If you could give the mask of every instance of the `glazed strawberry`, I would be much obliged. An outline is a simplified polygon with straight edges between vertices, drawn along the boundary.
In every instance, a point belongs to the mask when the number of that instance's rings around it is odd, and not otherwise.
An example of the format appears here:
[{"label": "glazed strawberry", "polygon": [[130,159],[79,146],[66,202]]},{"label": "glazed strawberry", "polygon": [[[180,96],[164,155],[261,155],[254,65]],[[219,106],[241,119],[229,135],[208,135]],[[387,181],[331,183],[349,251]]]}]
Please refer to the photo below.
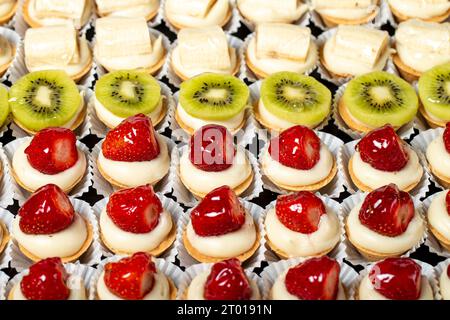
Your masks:
[{"label": "glazed strawberry", "polygon": [[284,165],[293,168],[301,170],[308,170],[315,166],[320,159],[320,149],[321,143],[319,138],[314,131],[306,127],[297,125],[290,128],[284,131],[278,136],[272,139],[269,146],[269,153],[274,160],[279,162]]},{"label": "glazed strawberry", "polygon": [[60,258],[47,258],[36,263],[29,268],[29,273],[23,277],[20,283],[20,288],[24,296],[29,300],[66,300],[70,296],[70,291],[66,284],[68,276]]},{"label": "glazed strawberry", "polygon": [[450,279],[450,263],[447,267],[447,275]]},{"label": "glazed strawberry", "polygon": [[105,158],[116,161],[134,162],[143,161],[148,161],[152,160],[158,156],[160,152],[159,146],[153,126],[150,119],[146,116],[142,114],[138,114],[124,120],[115,128],[108,132],[102,146],[102,152]]},{"label": "glazed strawberry", "polygon": [[23,205],[18,212],[20,219],[19,226],[22,232],[29,234],[52,234],[65,229],[70,226],[74,219],[74,209],[67,195],[57,186],[53,184],[49,184],[40,188],[34,193],[30,197]]},{"label": "glazed strawberry", "polygon": [[205,125],[196,131],[194,135],[191,137],[190,146],[190,162],[199,169],[205,171],[219,172],[227,169],[232,165],[235,153],[235,149],[232,135],[225,127],[218,125]]},{"label": "glazed strawberry", "polygon": [[421,267],[413,260],[409,258],[389,258],[375,264],[369,274],[369,278],[375,290],[387,298],[393,300],[416,300],[420,297],[421,291]]},{"label": "glazed strawberry", "polygon": [[290,269],[286,274],[285,281],[285,285],[288,292],[293,295],[302,300],[336,300],[339,288],[339,283],[340,265],[334,260],[326,256],[318,258],[311,258]]},{"label": "glazed strawberry", "polygon": [[245,223],[245,211],[234,192],[229,186],[223,186],[215,189],[206,195],[202,201],[191,211],[191,220],[193,228],[196,234],[200,236],[215,236],[225,234],[239,229]]},{"label": "glazed strawberry", "polygon": [[305,191],[301,191],[294,194],[279,196],[277,199],[275,208],[277,217],[282,223],[285,226],[291,230],[305,234],[313,233],[318,230],[320,219],[323,214],[326,214],[326,210],[322,200],[311,192]]},{"label": "glazed strawberry", "polygon": [[116,226],[125,231],[135,233],[147,233],[152,231],[158,224],[160,215],[163,210],[161,202],[156,194],[155,194],[151,185],[146,185],[134,188],[126,189],[118,191],[112,194],[107,205],[106,210],[107,213]]},{"label": "glazed strawberry", "polygon": [[446,206],[447,212],[450,216],[450,191],[447,191],[446,197],[445,201],[446,199]]},{"label": "glazed strawberry", "polygon": [[75,165],[78,160],[78,152],[76,146],[76,136],[70,129],[60,128],[48,128],[40,131],[34,136],[29,145],[24,151],[27,156],[28,161],[32,167],[42,173],[51,175],[59,173],[68,169]]},{"label": "glazed strawberry", "polygon": [[370,229],[382,235],[393,237],[403,234],[406,230],[415,213],[414,204],[408,193],[399,190],[395,184],[391,184],[377,189],[368,194],[363,203],[359,213],[359,219],[361,223]]},{"label": "glazed strawberry", "polygon": [[357,148],[363,161],[369,164],[374,168],[379,170],[391,172],[398,171],[405,167],[408,161],[408,155],[407,150],[402,141],[397,135],[393,127],[388,125],[381,128],[373,130],[364,137],[360,141],[357,145]]},{"label": "glazed strawberry", "polygon": [[149,254],[140,252],[134,254],[130,257],[124,258],[114,263],[106,263],[104,270],[104,281],[109,290],[116,295],[123,299],[130,300],[141,300],[152,290],[154,283],[154,275],[156,272],[156,268]]},{"label": "glazed strawberry", "polygon": [[445,147],[448,153],[450,153],[450,123],[449,121],[446,125],[446,127],[443,134],[443,138]]},{"label": "glazed strawberry", "polygon": [[238,259],[235,258],[215,263],[212,267],[204,288],[204,298],[207,300],[250,300],[252,294],[252,290],[248,279]]}]

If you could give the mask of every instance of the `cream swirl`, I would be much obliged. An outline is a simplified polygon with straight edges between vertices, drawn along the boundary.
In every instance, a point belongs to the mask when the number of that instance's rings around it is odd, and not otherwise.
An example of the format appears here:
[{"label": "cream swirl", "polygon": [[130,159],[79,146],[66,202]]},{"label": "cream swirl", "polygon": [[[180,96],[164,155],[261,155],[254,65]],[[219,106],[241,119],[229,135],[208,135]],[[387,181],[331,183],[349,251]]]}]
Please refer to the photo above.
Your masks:
[{"label": "cream swirl", "polygon": [[450,241],[450,215],[447,210],[446,203],[446,196],[448,191],[446,190],[438,193],[432,201],[428,210],[427,216],[429,224],[435,229],[443,236]]},{"label": "cream swirl", "polygon": [[450,177],[450,153],[446,149],[442,135],[440,135],[430,143],[427,148],[426,153],[426,157],[429,164],[433,171],[442,176],[447,178]]}]

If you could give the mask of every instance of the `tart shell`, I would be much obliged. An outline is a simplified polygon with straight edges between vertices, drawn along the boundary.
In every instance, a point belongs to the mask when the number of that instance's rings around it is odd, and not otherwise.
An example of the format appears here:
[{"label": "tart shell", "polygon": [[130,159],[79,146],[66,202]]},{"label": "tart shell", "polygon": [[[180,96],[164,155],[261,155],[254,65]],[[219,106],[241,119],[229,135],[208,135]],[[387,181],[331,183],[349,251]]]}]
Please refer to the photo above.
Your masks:
[{"label": "tart shell", "polygon": [[323,22],[327,28],[333,28],[339,25],[361,25],[369,23],[377,16],[378,12],[379,11],[375,10],[374,11],[365,17],[358,19],[346,19],[333,17],[328,15],[320,14],[318,13],[320,16]]},{"label": "tart shell", "polygon": [[[424,19],[420,19],[429,22],[442,22],[447,19],[450,15],[450,8],[448,11],[440,15],[430,18]],[[414,19],[411,17],[409,17],[401,13],[397,10],[391,6],[389,6],[391,11],[398,22],[402,22],[410,19]]]},{"label": "tart shell", "polygon": [[0,221],[0,228],[2,231],[2,238],[0,244],[0,253],[1,255],[4,251],[10,239],[10,235],[6,226],[3,222]]},{"label": "tart shell", "polygon": [[431,118],[429,114],[426,111],[423,105],[420,102],[419,111],[420,113],[426,121],[431,128],[435,128],[444,127],[446,126],[446,121],[442,120],[441,121]]},{"label": "tart shell", "polygon": [[450,239],[449,239],[445,237],[429,223],[428,222],[429,231],[430,229],[432,233],[438,241],[442,247],[448,251],[450,251]]}]

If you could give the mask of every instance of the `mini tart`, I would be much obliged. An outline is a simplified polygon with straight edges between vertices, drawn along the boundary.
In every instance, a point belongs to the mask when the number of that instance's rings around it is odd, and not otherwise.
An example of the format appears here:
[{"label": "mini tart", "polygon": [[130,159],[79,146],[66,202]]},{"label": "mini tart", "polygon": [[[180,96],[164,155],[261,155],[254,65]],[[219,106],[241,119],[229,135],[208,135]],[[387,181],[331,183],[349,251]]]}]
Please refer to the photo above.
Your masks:
[{"label": "mini tart", "polygon": [[[391,5],[389,3],[389,7],[396,20],[399,22],[402,22],[411,19],[415,18],[414,17],[410,17],[402,13]],[[425,19],[420,19],[423,20],[433,22],[442,22],[446,20],[450,15],[450,9],[447,10],[447,11],[437,16]]]},{"label": "mini tart", "polygon": [[395,65],[399,71],[402,77],[403,78],[409,82],[413,82],[418,80],[422,73],[410,67],[403,62],[398,54],[394,54],[392,58]]},{"label": "mini tart", "polygon": [[447,122],[443,120],[440,120],[430,115],[425,109],[422,103],[420,103],[419,106],[419,111],[430,127],[433,128],[445,127]]},{"label": "mini tart", "polygon": [[12,18],[15,14],[17,10],[19,3],[19,2],[20,1],[16,0],[15,3],[9,12],[4,15],[0,17],[0,24],[2,25],[6,23],[12,19]]},{"label": "mini tart", "polygon": [[450,251],[450,229],[446,227],[450,227],[450,216],[447,211],[446,206],[445,198],[448,190],[438,193],[431,203],[428,209],[427,215],[428,227],[439,242],[442,247],[449,251]]},{"label": "mini tart", "polygon": [[1,237],[0,246],[0,255],[3,253],[10,239],[11,238],[8,230],[6,226],[3,222],[0,221],[0,229],[1,229],[0,233]]},{"label": "mini tart", "polygon": [[443,139],[443,135],[441,134],[428,145],[425,154],[427,161],[427,165],[431,172],[441,185],[445,188],[450,188],[450,175],[447,175],[448,171],[446,169],[448,163],[450,163],[450,155],[447,151],[445,147]]},{"label": "mini tart", "polygon": [[[0,36],[0,37],[4,39],[0,39],[0,46],[1,51],[6,51],[3,49],[5,48],[1,48],[4,45],[9,47],[6,49],[11,51],[10,60],[5,63],[1,65],[0,66],[0,76],[3,76],[11,65],[13,61],[16,54],[16,49],[14,45],[8,40],[7,39]],[[3,52],[2,53],[3,56]]]},{"label": "mini tart", "polygon": [[[146,21],[149,21],[156,17],[158,13],[159,9],[159,4],[152,12],[148,13],[146,17],[145,16]],[[100,17],[106,17],[111,15],[109,14],[104,14],[99,11],[97,4],[95,4],[95,10],[96,14]],[[158,1],[159,3],[159,0]]]}]

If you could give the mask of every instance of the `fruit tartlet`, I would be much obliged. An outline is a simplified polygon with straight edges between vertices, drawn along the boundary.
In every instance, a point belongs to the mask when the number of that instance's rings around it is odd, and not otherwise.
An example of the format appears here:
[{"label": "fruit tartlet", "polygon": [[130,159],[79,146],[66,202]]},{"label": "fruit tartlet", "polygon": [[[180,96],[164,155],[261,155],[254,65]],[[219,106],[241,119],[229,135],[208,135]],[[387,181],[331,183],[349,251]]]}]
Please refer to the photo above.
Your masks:
[{"label": "fruit tartlet", "polygon": [[97,168],[101,175],[112,185],[119,188],[124,188],[135,187],[147,184],[155,185],[168,174],[170,163],[170,158],[166,140],[159,134],[155,132],[150,119],[141,113],[124,120],[116,127],[108,132],[101,145],[101,149],[98,155],[97,162]]},{"label": "fruit tartlet", "polygon": [[78,128],[84,121],[86,116],[86,107],[84,99],[84,92],[78,90],[76,83],[68,76],[66,72],[59,70],[46,70],[32,72],[22,77],[14,83],[9,92],[9,100],[14,123],[23,130],[30,134],[34,134],[43,129],[50,127],[62,127],[74,130]]},{"label": "fruit tartlet", "polygon": [[23,5],[22,9],[23,17],[26,23],[33,28],[54,25],[72,25],[79,29],[86,25],[91,17],[93,10],[93,0],[23,0]]},{"label": "fruit tartlet", "polygon": [[332,251],[340,241],[341,233],[341,225],[336,210],[338,206],[328,201],[324,202],[320,197],[308,191],[302,191],[292,194],[279,196],[276,201],[274,206],[269,206],[264,219],[264,224],[268,246],[281,258],[321,256],[325,255]]},{"label": "fruit tartlet", "polygon": [[170,64],[172,70],[183,81],[206,72],[234,75],[239,71],[240,64],[238,50],[230,44],[226,34],[219,26],[212,26],[211,27],[193,28],[186,28],[179,31],[176,44],[171,53]]},{"label": "fruit tartlet", "polygon": [[246,122],[246,110],[249,105],[249,99],[250,93],[248,88],[243,81],[233,76],[211,73],[205,73],[192,78],[182,83],[180,88],[178,101],[174,117],[177,123],[183,130],[191,135],[197,130],[203,126],[209,124],[217,124],[225,127],[234,134],[244,126]]},{"label": "fruit tartlet", "polygon": [[24,57],[26,68],[31,72],[45,70],[61,70],[66,72],[70,77],[76,81],[80,80],[90,71],[92,64],[92,55],[87,40],[83,37],[78,37],[78,32],[73,26],[67,25],[52,26],[28,29],[25,34],[24,43]]},{"label": "fruit tartlet", "polygon": [[428,208],[427,215],[428,227],[432,233],[436,238],[444,249],[450,252],[450,192],[447,190],[438,193],[433,196],[430,204]]},{"label": "fruit tartlet", "polygon": [[0,209],[0,268],[7,267],[10,259],[9,254],[7,248],[11,237],[9,229],[11,227],[14,216],[8,211],[4,209]]},{"label": "fruit tartlet", "polygon": [[93,298],[97,300],[175,300],[177,293],[177,289],[172,279],[159,268],[164,262],[153,258],[148,253],[140,252],[135,252],[132,256],[126,257],[115,256],[106,260],[108,262],[100,264],[98,272],[100,273],[97,278],[93,278],[92,286],[95,286],[95,295]]},{"label": "fruit tartlet", "polygon": [[66,194],[57,186],[51,184],[42,187],[29,197],[19,210],[18,214],[14,220],[11,232],[14,240],[17,244],[20,250],[26,257],[35,262],[50,257],[61,257],[63,262],[71,262],[79,259],[89,248],[93,240],[93,227],[87,217],[81,213],[75,211],[73,204]]},{"label": "fruit tartlet", "polygon": [[225,259],[236,258],[242,261],[248,260],[258,249],[260,244],[260,231],[251,213],[245,208],[231,188],[227,186],[222,186],[210,192],[190,212],[190,219],[183,231],[183,243],[185,248],[189,255],[198,261],[206,263],[216,262]]},{"label": "fruit tartlet", "polygon": [[337,174],[337,170],[336,159],[326,145],[322,143],[320,139],[314,131],[304,126],[297,125],[283,131],[277,136],[270,140],[268,148],[264,150],[260,161],[263,174],[272,182],[281,189],[292,191],[299,191],[304,190],[315,191],[324,187],[330,183]]},{"label": "fruit tartlet", "polygon": [[32,192],[47,184],[55,184],[65,192],[69,193],[84,177],[88,167],[87,155],[80,149],[81,145],[77,146],[77,139],[74,133],[69,129],[53,127],[44,129],[40,131],[33,137],[21,138],[21,145],[18,145],[11,160],[11,173],[16,182],[27,191]]},{"label": "fruit tartlet", "polygon": [[445,262],[441,263],[442,267],[441,273],[438,280],[439,282],[440,293],[442,297],[443,300],[450,300],[450,265],[447,259],[447,262]]},{"label": "fruit tartlet", "polygon": [[0,24],[2,25],[8,23],[12,18],[15,14],[18,7],[19,1],[20,0],[5,0],[0,3]]},{"label": "fruit tartlet", "polygon": [[[9,122],[10,108],[9,101],[9,94],[8,89],[4,86],[0,86],[0,131],[7,128],[6,124]],[[0,167],[0,175],[1,173],[1,165]]]},{"label": "fruit tartlet", "polygon": [[140,70],[121,70],[119,71],[114,71],[103,76],[96,82],[95,89],[94,107],[96,115],[103,124],[112,129],[118,125],[126,118],[137,114],[142,113],[151,119],[153,125],[156,126],[164,119],[168,109],[168,97],[162,94],[161,84],[149,74]]},{"label": "fruit tartlet", "polygon": [[309,28],[295,25],[276,23],[262,23],[257,26],[254,34],[248,41],[245,56],[247,67],[255,74],[257,78],[265,78],[270,75],[277,72],[286,71],[301,73],[310,73],[315,67],[318,60],[318,53],[317,46],[311,35],[311,31]]},{"label": "fruit tartlet", "polygon": [[416,18],[427,21],[437,22],[441,22],[445,20],[449,17],[450,13],[450,4],[448,0],[387,0],[392,13],[396,20],[401,22],[410,19]]},{"label": "fruit tartlet", "polygon": [[235,258],[219,261],[213,264],[196,265],[186,270],[184,277],[185,290],[181,292],[183,284],[180,287],[180,291],[179,298],[186,300],[233,300],[237,301],[248,300],[260,300],[261,298],[256,276],[250,272],[243,269],[239,260]]},{"label": "fruit tartlet", "polygon": [[95,0],[96,12],[98,16],[102,17],[115,16],[119,17],[140,18],[144,18],[148,21],[152,20],[158,13],[160,5],[161,0],[123,0],[119,1],[113,0]]},{"label": "fruit tartlet", "polygon": [[164,12],[166,21],[178,30],[185,28],[190,28],[216,26],[224,27],[230,20],[232,16],[232,12],[233,8],[230,0],[167,0],[165,3]]},{"label": "fruit tartlet", "polygon": [[401,191],[411,191],[421,183],[424,171],[419,161],[417,153],[405,142],[398,136],[392,126],[389,125],[373,130],[356,143],[355,150],[348,163],[348,171],[351,179],[358,189],[368,192],[390,183],[395,183]]},{"label": "fruit tartlet", "polygon": [[228,185],[238,196],[245,192],[253,182],[255,175],[247,153],[245,149],[239,146],[235,146],[232,135],[225,127],[216,125],[206,125],[197,130],[191,138],[189,147],[185,147],[180,159],[178,170],[179,177],[184,186],[197,198],[204,198],[210,191],[224,185]]},{"label": "fruit tartlet", "polygon": [[[145,18],[109,17],[96,19],[96,33],[94,51],[94,56],[100,66],[108,71],[112,71],[128,69],[142,69],[151,74],[156,74],[162,67],[165,61],[166,51],[163,35],[148,28]],[[133,32],[128,31],[133,30]]]},{"label": "fruit tartlet", "polygon": [[[15,35],[10,38],[5,37],[4,35],[0,35],[0,76],[4,77],[3,76],[11,65],[15,57],[17,52],[16,43],[17,42],[13,41],[13,37],[16,36],[20,39],[16,33]],[[7,33],[14,33],[8,29]],[[1,3],[0,6],[1,8]]]},{"label": "fruit tartlet", "polygon": [[355,300],[434,300],[433,288],[428,277],[424,273],[422,266],[410,258],[388,258],[370,266],[368,270],[361,280],[359,284],[355,289]]},{"label": "fruit tartlet", "polygon": [[437,137],[430,142],[426,148],[425,154],[427,162],[428,167],[431,172],[441,185],[446,188],[450,188],[450,121],[446,126],[445,130],[441,133],[438,133]]},{"label": "fruit tartlet", "polygon": [[400,256],[411,250],[416,248],[423,240],[425,235],[426,226],[421,212],[421,208],[416,206],[409,194],[400,190],[395,184],[391,184],[379,188],[365,195],[357,194],[354,199],[350,198],[343,209],[345,218],[345,225],[346,235],[349,241],[364,258],[370,261],[376,261],[384,258]]},{"label": "fruit tartlet", "polygon": [[146,185],[133,188],[120,190],[114,193],[110,196],[105,208],[101,211],[99,219],[100,231],[100,235],[103,242],[108,249],[116,254],[122,254],[127,255],[139,252],[147,252],[154,256],[159,256],[169,249],[175,240],[176,236],[176,225],[171,213],[164,208],[158,196],[154,192],[152,186]]},{"label": "fruit tartlet", "polygon": [[314,128],[325,122],[331,110],[331,93],[328,88],[312,77],[293,72],[286,71],[272,74],[261,82],[260,90],[258,99],[255,99],[254,112],[256,120],[267,129],[275,131],[282,131],[296,125],[306,126],[310,128]]},{"label": "fruit tartlet", "polygon": [[81,265],[63,264],[61,259],[57,257],[51,257],[39,261],[29,267],[29,269],[22,272],[15,277],[10,282],[9,286],[8,300],[87,300],[84,278],[79,274],[83,272],[74,272],[78,269],[86,268]]}]

